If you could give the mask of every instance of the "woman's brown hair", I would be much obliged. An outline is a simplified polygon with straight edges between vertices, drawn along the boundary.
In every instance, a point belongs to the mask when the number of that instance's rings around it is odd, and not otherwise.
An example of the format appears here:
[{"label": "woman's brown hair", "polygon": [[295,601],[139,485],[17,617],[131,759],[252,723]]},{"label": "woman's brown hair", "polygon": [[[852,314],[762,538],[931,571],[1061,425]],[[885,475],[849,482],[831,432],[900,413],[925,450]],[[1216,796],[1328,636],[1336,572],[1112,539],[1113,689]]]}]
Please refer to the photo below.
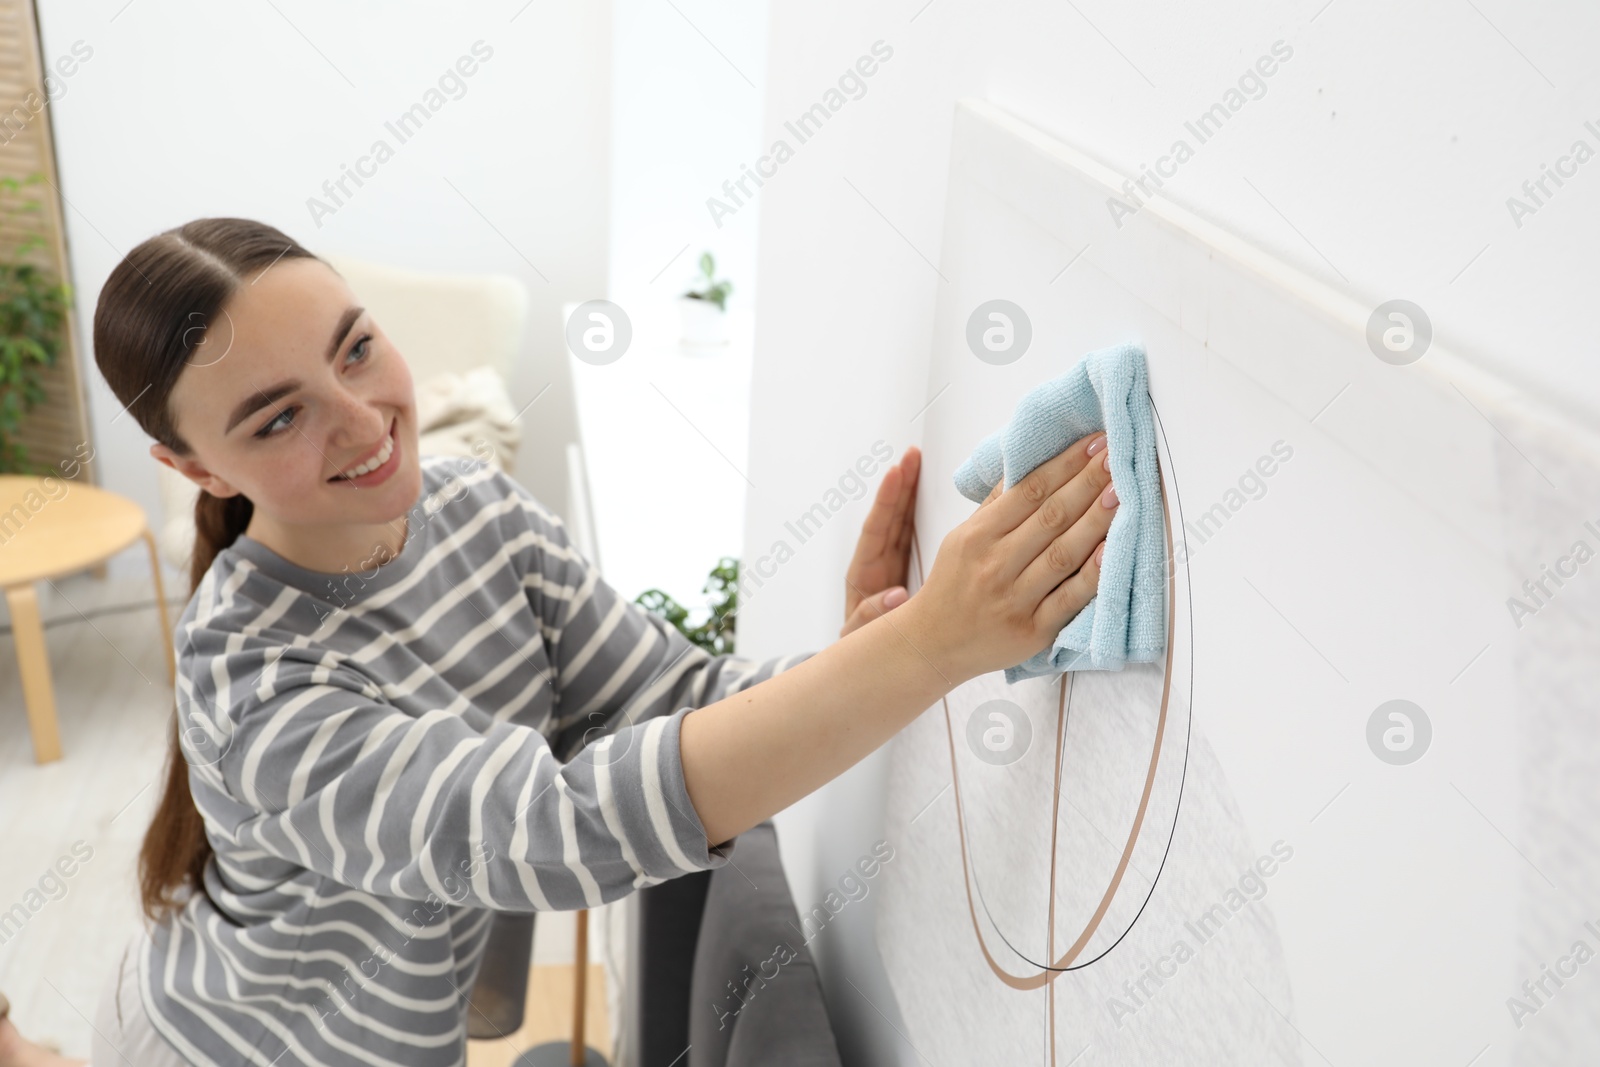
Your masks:
[{"label": "woman's brown hair", "polygon": [[[207,326],[221,319],[229,299],[256,274],[287,258],[319,258],[274,227],[247,218],[201,218],[149,238],[130,251],[112,271],[100,293],[94,317],[93,344],[96,361],[111,390],[149,436],[183,456],[192,456],[192,447],[178,434],[170,401],[172,390],[185,366],[212,362],[218,342],[225,348],[228,339],[219,336],[207,347]],[[179,715],[175,707],[164,776],[165,786],[139,854],[139,878],[142,909],[153,922],[178,909],[191,891],[203,891],[202,875],[213,852],[189,786],[189,766],[179,742]],[[201,489],[195,507],[195,544],[190,566],[190,595],[197,589],[218,553],[233,543],[249,524],[254,506],[243,494],[221,499]]]}]

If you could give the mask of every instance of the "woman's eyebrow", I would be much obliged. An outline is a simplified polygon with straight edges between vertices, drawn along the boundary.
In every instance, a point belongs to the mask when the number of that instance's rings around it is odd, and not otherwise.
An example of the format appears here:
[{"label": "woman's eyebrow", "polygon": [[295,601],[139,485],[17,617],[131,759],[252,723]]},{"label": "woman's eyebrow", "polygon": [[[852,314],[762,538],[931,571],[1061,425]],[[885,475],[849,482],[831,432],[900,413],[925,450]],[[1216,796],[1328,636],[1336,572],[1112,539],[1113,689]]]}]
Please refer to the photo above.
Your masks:
[{"label": "woman's eyebrow", "polygon": [[[266,389],[260,389],[237,404],[231,413],[223,434],[230,432],[241,422],[256,412],[300,388],[302,383],[297,379],[289,379]],[[325,361],[332,362],[354,324],[365,312],[365,308],[357,306],[347,309],[342,313],[325,356]]]}]

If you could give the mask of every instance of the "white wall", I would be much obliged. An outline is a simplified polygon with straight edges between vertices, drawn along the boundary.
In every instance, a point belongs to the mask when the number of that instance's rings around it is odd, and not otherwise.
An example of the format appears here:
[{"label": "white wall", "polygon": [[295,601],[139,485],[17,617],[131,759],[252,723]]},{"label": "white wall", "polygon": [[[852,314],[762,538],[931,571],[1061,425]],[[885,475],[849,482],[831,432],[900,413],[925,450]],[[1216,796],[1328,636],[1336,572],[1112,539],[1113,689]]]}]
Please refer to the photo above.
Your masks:
[{"label": "white wall", "polygon": [[[751,479],[769,491],[751,496],[746,545],[751,554],[787,535],[782,523],[811,505],[881,436],[898,452],[918,439],[934,306],[953,100],[978,95],[1132,175],[1156,161],[1195,119],[1281,38],[1294,54],[1160,192],[1371,305],[1399,296],[1420,303],[1449,343],[1588,421],[1600,413],[1600,363],[1593,359],[1592,306],[1598,271],[1582,240],[1600,224],[1600,162],[1586,164],[1518,228],[1505,201],[1580,138],[1599,149],[1600,81],[1586,57],[1600,29],[1600,12],[1571,3],[1533,10],[1504,5],[1383,5],[1312,0],[1289,13],[1267,4],[1095,6],[1011,2],[978,6],[914,0],[893,12],[828,0],[772,8],[765,143],[784,137],[796,151],[760,191],[762,281],[752,399]],[[773,577],[746,610],[740,651],[758,656],[828,644],[841,624],[843,575],[869,499],[845,507]],[[779,819],[797,903],[808,908],[881,833],[882,751]],[[847,1063],[921,1062],[894,1030],[901,1024],[871,941],[871,896],[845,910],[815,941]],[[880,38],[895,54],[804,145],[782,126],[814,103]],[[925,479],[949,480],[950,470],[925,470]]]},{"label": "white wall", "polygon": [[749,308],[756,294],[755,260],[758,212],[740,211],[718,223],[704,202],[760,153],[766,71],[766,4],[614,0],[612,172],[611,298],[637,317],[656,311],[684,291],[705,249],[714,253],[717,276],[733,279],[729,308]]},{"label": "white wall", "polygon": [[[606,285],[610,131],[610,6],[572,2],[467,6],[276,3],[246,6],[107,0],[89,5],[41,2],[42,50],[48,63],[81,40],[94,50],[49,109],[55,133],[97,453],[100,484],[135,498],[154,519],[161,515],[149,440],[105,387],[89,351],[94,306],[104,279],[126,250],[161,230],[204,215],[237,215],[269,221],[311,249],[378,259],[414,269],[511,273],[526,282],[532,295],[524,361],[510,385],[518,409],[554,379],[559,386],[526,413],[516,477],[558,510],[566,498],[560,445],[575,433],[572,408],[559,401],[568,369],[561,343],[560,302],[599,295]],[[404,144],[384,128],[424,95],[480,38],[493,52]],[[396,150],[334,214],[315,221],[306,203],[380,139]],[[113,566],[147,567],[140,549],[120,557]]]},{"label": "white wall", "polygon": [[[748,438],[748,392],[758,213],[752,208],[717,226],[704,200],[759,152],[765,79],[766,4],[758,2],[730,5],[698,0],[614,0],[609,299],[622,307],[633,324],[632,342],[622,359],[598,367],[574,363],[601,562],[607,580],[629,599],[651,588],[662,588],[689,609],[695,624],[705,615],[707,574],[722,555],[741,556],[745,509],[744,451]],[[713,253],[716,277],[733,282],[727,302],[730,344],[684,349],[678,301],[696,275],[703,251]]]}]

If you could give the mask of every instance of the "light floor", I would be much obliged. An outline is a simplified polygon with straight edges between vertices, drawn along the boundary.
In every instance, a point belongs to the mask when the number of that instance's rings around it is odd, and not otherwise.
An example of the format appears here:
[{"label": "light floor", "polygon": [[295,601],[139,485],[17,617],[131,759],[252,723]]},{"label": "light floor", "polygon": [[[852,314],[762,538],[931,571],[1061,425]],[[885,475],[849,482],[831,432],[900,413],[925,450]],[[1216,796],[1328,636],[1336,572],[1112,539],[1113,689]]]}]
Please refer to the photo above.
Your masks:
[{"label": "light floor", "polygon": [[[0,633],[0,910],[38,905],[20,930],[0,944],[0,989],[12,1002],[12,1018],[27,1037],[53,1043],[69,1056],[88,1056],[91,1021],[104,979],[140,923],[134,873],[137,850],[156,801],[172,705],[155,607],[83,620],[77,612],[154,600],[149,578],[115,576],[104,580],[81,574],[38,586],[43,618],[75,621],[46,629],[64,758],[42,767],[34,763],[11,636]],[[540,915],[526,1024],[511,1040],[470,1043],[470,1067],[498,1067],[532,1044],[571,1037],[572,915]],[[611,1044],[603,967],[590,965],[587,1042],[607,1054]],[[93,855],[58,883],[49,876],[58,858],[73,856],[74,846]],[[165,576],[173,623],[181,611],[186,582],[169,571]]]},{"label": "light floor", "polygon": [[[549,1042],[570,1043],[573,1027],[573,967],[568,964],[535,965],[531,972],[523,1027],[507,1039],[469,1042],[467,1067],[511,1067],[518,1055],[529,1048]],[[609,1059],[611,1055],[611,1034],[605,1000],[606,981],[605,968],[594,962],[587,967],[585,1043]]]},{"label": "light floor", "polygon": [[[134,867],[137,850],[157,798],[156,780],[164,759],[171,702],[157,612],[153,605],[145,610],[46,627],[64,759],[45,765],[35,765],[11,635],[0,638],[0,909],[43,902],[22,928],[0,944],[0,988],[12,1002],[12,1018],[26,1036],[54,1043],[68,1055],[88,1055],[90,1024],[103,982],[139,925]],[[38,585],[41,613],[47,622],[108,606],[153,600],[149,579],[96,579],[86,573]],[[60,857],[73,858],[74,845],[93,854],[57,886],[51,870]],[[168,597],[179,597],[184,585],[168,577]],[[182,606],[173,603],[170,617],[175,621]]]}]

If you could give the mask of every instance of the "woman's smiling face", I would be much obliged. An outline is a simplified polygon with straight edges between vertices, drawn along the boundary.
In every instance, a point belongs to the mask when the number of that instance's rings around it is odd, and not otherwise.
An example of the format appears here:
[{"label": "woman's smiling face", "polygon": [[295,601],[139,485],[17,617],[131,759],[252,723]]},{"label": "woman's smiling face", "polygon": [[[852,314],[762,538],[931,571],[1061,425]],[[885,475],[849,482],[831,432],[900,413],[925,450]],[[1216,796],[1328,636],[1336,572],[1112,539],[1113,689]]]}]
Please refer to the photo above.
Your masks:
[{"label": "woman's smiling face", "polygon": [[[422,487],[412,378],[405,361],[339,275],[318,259],[300,258],[280,261],[241,285],[214,323],[196,323],[206,331],[172,390],[170,401],[178,432],[194,451],[186,458],[157,443],[150,450],[218,498],[243,493],[255,506],[250,532],[267,531],[285,547],[323,545],[337,554],[375,527],[401,517],[416,503]],[[356,480],[337,476],[380,460],[385,461]]]}]

